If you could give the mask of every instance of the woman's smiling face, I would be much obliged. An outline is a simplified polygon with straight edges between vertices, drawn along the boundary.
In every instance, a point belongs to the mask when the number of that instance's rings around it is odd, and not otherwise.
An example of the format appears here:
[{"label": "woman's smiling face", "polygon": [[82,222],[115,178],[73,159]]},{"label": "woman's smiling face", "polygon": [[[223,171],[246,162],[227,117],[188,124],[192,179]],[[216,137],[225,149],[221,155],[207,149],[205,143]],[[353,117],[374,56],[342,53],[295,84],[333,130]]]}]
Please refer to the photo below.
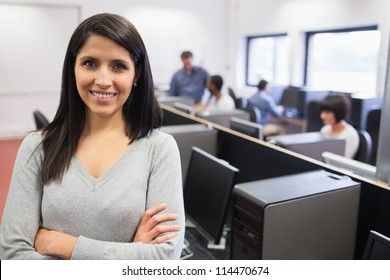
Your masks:
[{"label": "woman's smiling face", "polygon": [[75,69],[76,86],[79,94],[86,106],[86,110],[87,116],[91,114],[103,117],[122,115],[122,109],[124,104],[129,97],[132,89],[135,75],[135,67],[132,58],[127,50],[110,39],[97,35],[91,35],[79,52],[76,58]]}]

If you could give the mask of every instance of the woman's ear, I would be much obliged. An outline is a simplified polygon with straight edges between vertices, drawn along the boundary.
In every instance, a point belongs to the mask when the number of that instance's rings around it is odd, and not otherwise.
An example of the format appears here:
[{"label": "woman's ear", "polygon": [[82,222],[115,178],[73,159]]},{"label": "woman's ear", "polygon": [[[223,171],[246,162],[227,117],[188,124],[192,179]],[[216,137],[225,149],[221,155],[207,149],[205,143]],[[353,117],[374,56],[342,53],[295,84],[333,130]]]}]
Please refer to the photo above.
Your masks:
[{"label": "woman's ear", "polygon": [[136,69],[134,78],[133,83],[133,84],[135,87],[138,83],[141,75],[141,66],[137,66]]}]

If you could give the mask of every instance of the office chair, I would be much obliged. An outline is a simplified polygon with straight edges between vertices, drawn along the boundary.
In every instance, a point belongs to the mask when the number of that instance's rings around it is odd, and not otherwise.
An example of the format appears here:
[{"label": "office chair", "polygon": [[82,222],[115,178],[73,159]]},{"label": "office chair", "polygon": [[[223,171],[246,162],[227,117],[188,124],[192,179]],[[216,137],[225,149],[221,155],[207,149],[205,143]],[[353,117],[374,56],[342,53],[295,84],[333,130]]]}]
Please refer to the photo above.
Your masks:
[{"label": "office chair", "polygon": [[372,152],[370,157],[369,162],[372,165],[376,165],[377,152],[378,146],[378,141],[380,125],[381,113],[382,108],[378,107],[374,107],[370,109],[371,110],[367,113],[366,124],[366,130],[369,134],[371,136],[372,142]]},{"label": "office chair", "polygon": [[248,100],[244,98],[237,98],[235,101],[235,105],[236,109],[238,109],[245,110],[248,106]]},{"label": "office chair", "polygon": [[359,147],[354,157],[354,159],[364,163],[369,163],[369,161],[372,151],[372,142],[371,137],[368,133],[368,132],[362,129],[360,129],[359,131],[358,129],[359,139]]},{"label": "office chair", "polygon": [[235,104],[236,109],[242,109],[242,106],[245,105],[243,102],[242,98],[238,98],[235,94],[232,88],[230,86],[228,89],[228,93],[229,95],[233,100]]},{"label": "office chair", "polygon": [[320,130],[324,124],[320,117],[320,113],[318,105],[319,105],[319,101],[311,101],[307,106],[307,123],[306,132],[313,132],[320,131]]},{"label": "office chair", "polygon": [[234,100],[238,99],[237,98],[232,88],[230,87],[228,87],[228,93],[233,99]]},{"label": "office chair", "polygon": [[243,109],[248,112],[249,112],[250,116],[250,121],[256,123],[260,123],[261,121],[261,113],[260,109],[254,106],[248,102],[247,107]]},{"label": "office chair", "polygon": [[36,126],[37,129],[41,129],[42,128],[48,124],[49,124],[49,122],[47,118],[38,110],[37,110],[33,112],[34,119]]}]

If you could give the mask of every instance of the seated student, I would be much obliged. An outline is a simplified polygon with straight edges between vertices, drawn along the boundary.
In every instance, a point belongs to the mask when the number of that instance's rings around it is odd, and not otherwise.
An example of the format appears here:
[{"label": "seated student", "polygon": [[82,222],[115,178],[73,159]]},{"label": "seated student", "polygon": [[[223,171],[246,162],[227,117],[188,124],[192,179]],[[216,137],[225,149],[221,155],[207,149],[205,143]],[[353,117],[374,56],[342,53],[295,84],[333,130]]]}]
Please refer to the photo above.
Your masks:
[{"label": "seated student", "polygon": [[336,137],[340,137],[345,139],[345,157],[353,158],[357,151],[359,147],[359,136],[357,131],[349,124],[345,120],[349,112],[349,104],[348,100],[346,96],[338,95],[329,95],[324,99],[320,102],[319,106],[320,116],[324,124],[320,131],[323,135],[327,136]]},{"label": "seated student", "polygon": [[207,82],[207,87],[211,95],[211,97],[205,109],[209,110],[210,111],[219,111],[234,110],[235,108],[235,104],[233,99],[227,94],[222,93],[221,90],[223,85],[223,81],[222,77],[218,75],[214,75],[209,78]]},{"label": "seated student", "polygon": [[174,96],[186,96],[192,98],[197,104],[201,103],[204,95],[204,91],[206,87],[207,80],[209,76],[208,71],[201,67],[193,65],[193,56],[192,52],[188,51],[184,51],[181,55],[181,59],[183,64],[183,67],[175,72],[171,79],[170,86],[169,95]]},{"label": "seated student", "polygon": [[260,124],[263,125],[263,135],[266,136],[281,134],[284,134],[285,132],[284,128],[276,124],[268,123],[271,115],[277,118],[281,117],[284,110],[284,107],[276,104],[275,100],[267,93],[269,92],[268,83],[266,80],[262,80],[257,84],[258,91],[252,96],[247,100],[251,105],[256,107],[260,110],[261,114],[261,120]]}]

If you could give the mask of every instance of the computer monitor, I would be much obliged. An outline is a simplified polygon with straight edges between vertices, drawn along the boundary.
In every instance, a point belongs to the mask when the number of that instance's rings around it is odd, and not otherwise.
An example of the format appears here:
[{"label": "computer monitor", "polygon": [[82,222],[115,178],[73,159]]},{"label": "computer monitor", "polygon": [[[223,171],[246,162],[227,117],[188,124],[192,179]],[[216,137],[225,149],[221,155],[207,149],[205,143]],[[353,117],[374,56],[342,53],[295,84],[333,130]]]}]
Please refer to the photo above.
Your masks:
[{"label": "computer monitor", "polygon": [[161,96],[159,97],[158,98],[158,102],[162,104],[164,104],[168,106],[173,107],[176,102],[177,102],[191,106],[193,106],[195,105],[195,101],[193,98],[185,96]]},{"label": "computer monitor", "polygon": [[263,126],[257,123],[252,122],[238,118],[234,117],[233,116],[230,120],[230,128],[234,130],[258,139],[263,140]]},{"label": "computer monitor", "polygon": [[196,147],[193,147],[189,166],[184,187],[184,202],[186,214],[186,218],[195,225],[196,230],[208,240],[210,244],[219,244],[221,239],[226,220],[228,210],[228,206],[231,198],[232,190],[235,183],[235,179],[238,169],[230,165],[225,161],[217,158]]},{"label": "computer monitor", "polygon": [[283,92],[279,105],[282,105],[284,108],[284,112],[285,116],[290,117],[295,117],[302,116],[304,112],[305,98],[305,92],[300,90],[298,87],[288,86]]},{"label": "computer monitor", "polygon": [[195,115],[206,120],[220,125],[225,127],[229,127],[230,125],[230,118],[233,117],[240,118],[245,120],[249,120],[250,116],[249,112],[242,110],[238,109],[234,109],[232,110],[217,111],[213,111],[197,112]]},{"label": "computer monitor", "polygon": [[362,258],[365,260],[390,260],[390,238],[387,237],[375,231],[371,230],[370,232]]},{"label": "computer monitor", "polygon": [[195,146],[213,155],[217,155],[217,130],[213,128],[203,124],[190,124],[186,125],[179,125],[161,126],[160,131],[164,132],[173,136],[176,142],[179,149],[181,162],[183,183],[185,182],[186,175],[188,168],[192,152],[192,147]]},{"label": "computer monitor", "polygon": [[328,164],[341,169],[344,170],[349,171],[353,173],[369,179],[374,180],[376,176],[376,167],[359,161],[342,156],[329,152],[323,152],[322,155],[324,161]]},{"label": "computer monitor", "polygon": [[345,151],[345,139],[340,138],[336,137],[326,137],[320,132],[307,132],[305,133],[298,133],[281,135],[271,136],[267,137],[267,141],[276,145],[295,152],[312,158],[321,161],[323,160],[322,153],[326,151],[341,155],[344,155]]},{"label": "computer monitor", "polygon": [[194,114],[194,107],[183,103],[177,102],[175,102],[173,106],[175,109],[179,110],[188,114]]}]

